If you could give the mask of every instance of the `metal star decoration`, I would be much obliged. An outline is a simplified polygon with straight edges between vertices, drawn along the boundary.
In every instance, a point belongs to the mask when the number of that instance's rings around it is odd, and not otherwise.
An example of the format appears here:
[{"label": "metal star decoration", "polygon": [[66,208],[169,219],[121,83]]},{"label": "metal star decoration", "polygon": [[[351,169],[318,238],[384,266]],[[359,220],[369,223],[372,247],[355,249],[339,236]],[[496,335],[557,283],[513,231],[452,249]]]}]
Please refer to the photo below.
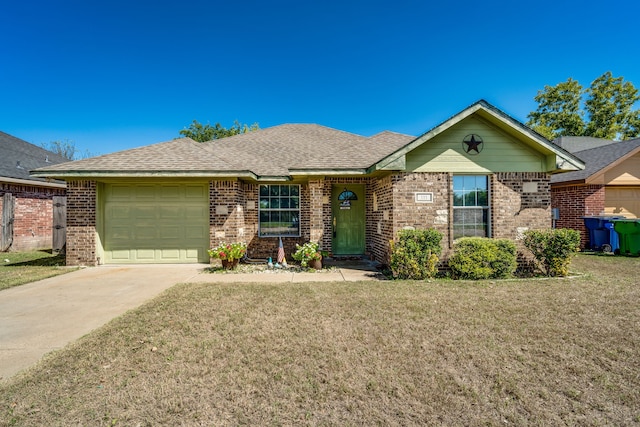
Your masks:
[{"label": "metal star decoration", "polygon": [[483,141],[481,137],[475,134],[471,134],[464,138],[463,143],[464,148],[466,153],[471,154],[472,151],[475,151],[476,154],[479,154],[483,147]]}]

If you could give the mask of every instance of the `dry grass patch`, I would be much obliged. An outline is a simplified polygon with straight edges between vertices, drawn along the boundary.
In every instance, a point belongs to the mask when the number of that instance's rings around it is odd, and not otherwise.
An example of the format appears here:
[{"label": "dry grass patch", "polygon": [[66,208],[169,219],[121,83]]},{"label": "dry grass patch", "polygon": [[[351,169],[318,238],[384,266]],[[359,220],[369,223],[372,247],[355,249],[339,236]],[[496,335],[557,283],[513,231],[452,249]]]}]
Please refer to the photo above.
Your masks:
[{"label": "dry grass patch", "polygon": [[150,303],[119,318],[64,350],[51,354],[40,365],[0,387],[2,425],[499,425],[627,425],[640,423],[640,292],[639,283],[640,259],[579,256],[573,268],[588,274],[572,279],[460,282],[447,281],[284,284],[200,284],[178,285]]}]

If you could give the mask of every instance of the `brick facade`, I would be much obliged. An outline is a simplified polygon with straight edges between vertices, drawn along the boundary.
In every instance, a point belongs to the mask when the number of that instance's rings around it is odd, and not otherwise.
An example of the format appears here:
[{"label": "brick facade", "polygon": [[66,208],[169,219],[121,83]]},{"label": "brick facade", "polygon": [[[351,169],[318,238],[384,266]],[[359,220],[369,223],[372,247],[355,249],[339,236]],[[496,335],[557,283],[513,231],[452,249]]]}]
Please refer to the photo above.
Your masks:
[{"label": "brick facade", "polygon": [[518,245],[518,249],[522,251],[523,247],[521,241],[524,231],[531,229],[545,229],[551,227],[551,212],[550,175],[545,173],[510,173],[495,173],[491,179],[491,211],[492,237],[515,240]]},{"label": "brick facade", "polygon": [[17,251],[51,249],[53,236],[53,196],[64,196],[66,192],[65,188],[46,187],[9,183],[0,183],[0,216],[3,210],[2,202],[4,194],[9,193],[13,196],[14,204],[13,240],[9,249]]},{"label": "brick facade", "polygon": [[[368,210],[368,227],[375,230],[369,242],[372,246],[373,257],[382,262],[388,262],[389,252],[389,241],[395,237],[399,231],[405,228],[423,229],[434,228],[443,234],[441,259],[445,260],[450,256],[453,245],[452,223],[449,219],[453,216],[452,183],[453,173],[397,173],[391,176],[376,180],[371,185],[377,204],[377,209]],[[545,173],[495,173],[490,177],[490,188],[491,236],[497,238],[506,238],[518,241],[525,230],[547,228],[551,225],[550,196],[550,176]],[[417,202],[415,198],[418,192],[432,193],[433,199],[428,203]]]},{"label": "brick facade", "polygon": [[[364,184],[366,199],[366,255],[385,264],[389,259],[389,242],[404,228],[434,228],[443,234],[443,261],[450,255],[452,246],[452,173],[394,173],[380,178],[314,178],[300,185],[300,237],[282,238],[288,259],[295,250],[295,245],[310,241],[317,241],[322,249],[332,251],[332,189],[335,185]],[[551,224],[550,206],[551,202],[549,175],[544,173],[497,173],[490,176],[491,228],[493,237],[518,240],[524,230],[535,228],[548,228]],[[276,256],[279,238],[258,238],[259,185],[235,180],[217,180],[209,182],[209,214],[210,246],[223,242],[244,241],[248,246],[248,257],[262,259]],[[67,265],[95,265],[100,262],[96,257],[96,181],[69,181],[68,186],[68,218]],[[433,197],[429,202],[416,201],[416,193],[431,193]]]},{"label": "brick facade", "polygon": [[87,266],[94,266],[102,262],[96,257],[97,243],[96,216],[97,190],[97,186],[95,181],[83,180],[67,182],[67,235],[66,264],[72,266],[82,265]]},{"label": "brick facade", "polygon": [[556,186],[551,189],[551,196],[552,206],[559,209],[559,218],[556,222],[556,228],[566,228],[578,230],[581,236],[581,248],[587,247],[589,239],[587,230],[584,224],[583,216],[598,215],[602,215],[605,210],[605,185],[571,185],[569,186]]}]

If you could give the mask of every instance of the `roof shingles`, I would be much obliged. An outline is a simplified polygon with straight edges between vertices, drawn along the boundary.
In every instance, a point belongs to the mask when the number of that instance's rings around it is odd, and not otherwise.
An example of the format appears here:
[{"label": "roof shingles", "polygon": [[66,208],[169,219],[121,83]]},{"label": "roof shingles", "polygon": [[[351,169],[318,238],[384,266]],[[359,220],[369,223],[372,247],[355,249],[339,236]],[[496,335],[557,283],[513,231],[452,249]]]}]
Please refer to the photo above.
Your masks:
[{"label": "roof shingles", "polygon": [[370,138],[314,124],[285,124],[203,143],[198,143],[188,138],[184,138],[82,160],[67,164],[63,167],[53,166],[38,170],[38,174],[49,174],[53,176],[66,173],[101,174],[200,172],[230,173],[245,172],[264,177],[278,177],[289,176],[292,171],[337,170],[364,170],[381,158],[412,141],[414,137],[386,131]]}]

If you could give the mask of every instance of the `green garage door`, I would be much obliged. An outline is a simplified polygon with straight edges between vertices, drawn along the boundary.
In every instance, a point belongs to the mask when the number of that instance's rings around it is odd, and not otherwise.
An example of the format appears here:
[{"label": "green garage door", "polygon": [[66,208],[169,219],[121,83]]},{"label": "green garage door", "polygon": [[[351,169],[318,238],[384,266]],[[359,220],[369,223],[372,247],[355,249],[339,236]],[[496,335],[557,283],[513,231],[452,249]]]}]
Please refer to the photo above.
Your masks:
[{"label": "green garage door", "polygon": [[105,184],[104,201],[104,246],[106,263],[187,263],[208,262],[209,227],[208,190],[207,184]]}]

